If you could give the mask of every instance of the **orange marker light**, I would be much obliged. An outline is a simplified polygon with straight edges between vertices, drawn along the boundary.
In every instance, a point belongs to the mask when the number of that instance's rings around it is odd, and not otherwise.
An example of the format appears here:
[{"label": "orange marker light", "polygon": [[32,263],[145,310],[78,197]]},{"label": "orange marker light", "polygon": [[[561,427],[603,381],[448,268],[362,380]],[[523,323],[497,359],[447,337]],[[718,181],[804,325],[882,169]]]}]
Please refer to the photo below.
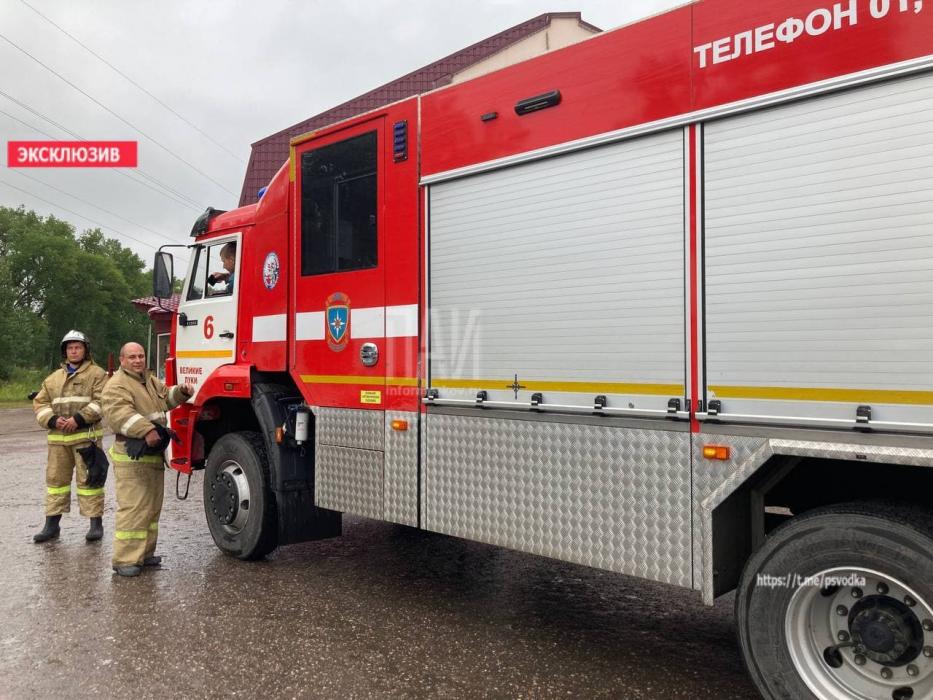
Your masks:
[{"label": "orange marker light", "polygon": [[408,420],[391,420],[391,426],[393,430],[400,431],[408,431]]},{"label": "orange marker light", "polygon": [[703,445],[703,457],[707,459],[726,460],[730,459],[730,447],[722,445]]},{"label": "orange marker light", "polygon": [[280,445],[284,440],[284,429],[280,426],[275,428],[275,442]]}]

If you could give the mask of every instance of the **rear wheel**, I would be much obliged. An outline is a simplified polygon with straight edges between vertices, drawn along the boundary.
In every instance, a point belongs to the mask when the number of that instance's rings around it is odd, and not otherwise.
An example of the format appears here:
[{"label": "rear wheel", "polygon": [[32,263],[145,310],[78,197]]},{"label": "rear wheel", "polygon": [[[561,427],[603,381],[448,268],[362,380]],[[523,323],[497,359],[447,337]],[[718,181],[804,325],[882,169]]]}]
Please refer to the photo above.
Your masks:
[{"label": "rear wheel", "polygon": [[866,503],[830,507],[799,516],[777,529],[747,563],[736,598],[736,615],[740,645],[751,676],[765,698],[875,699],[907,700],[933,697],[933,520],[928,512],[911,506],[895,507],[888,504]]},{"label": "rear wheel", "polygon": [[245,431],[225,435],[216,442],[207,458],[203,485],[205,514],[215,544],[227,554],[245,560],[260,559],[277,547],[277,519],[274,497],[269,486],[269,471],[265,448],[259,433]]}]

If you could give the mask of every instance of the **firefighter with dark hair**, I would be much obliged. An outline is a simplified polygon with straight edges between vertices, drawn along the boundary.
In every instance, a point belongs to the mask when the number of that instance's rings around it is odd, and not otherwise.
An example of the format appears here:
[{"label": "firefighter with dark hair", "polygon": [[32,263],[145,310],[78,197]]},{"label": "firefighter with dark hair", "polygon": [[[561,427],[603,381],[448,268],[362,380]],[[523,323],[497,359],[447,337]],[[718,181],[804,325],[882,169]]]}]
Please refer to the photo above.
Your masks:
[{"label": "firefighter with dark hair", "polygon": [[71,330],[61,340],[62,366],[45,379],[33,402],[36,419],[40,426],[48,431],[48,461],[46,471],[46,516],[44,528],[32,538],[39,543],[59,537],[61,515],[70,511],[72,475],[76,472],[77,495],[80,514],[90,519],[90,527],[85,537],[87,541],[97,541],[103,537],[102,519],[104,502],[104,487],[91,487],[88,483],[88,470],[77,450],[92,444],[101,445],[103,433],[100,422],[102,417],[101,396],[107,377],[106,372],[92,361],[88,338],[81,331]]},{"label": "firefighter with dark hair", "polygon": [[184,402],[193,393],[189,387],[180,385],[169,388],[147,369],[145,351],[140,344],[131,342],[124,345],[120,352],[120,368],[107,383],[102,399],[104,414],[111,429],[117,434],[110,452],[116,484],[117,509],[112,565],[119,576],[138,576],[144,566],[159,566],[162,558],[155,554],[164,489],[164,450],[168,447],[167,412]]},{"label": "firefighter with dark hair", "polygon": [[208,282],[212,287],[208,294],[212,296],[226,295],[232,293],[235,273],[236,255],[236,241],[230,241],[222,246],[219,252],[219,257],[222,264],[223,270],[212,274],[208,276]]}]

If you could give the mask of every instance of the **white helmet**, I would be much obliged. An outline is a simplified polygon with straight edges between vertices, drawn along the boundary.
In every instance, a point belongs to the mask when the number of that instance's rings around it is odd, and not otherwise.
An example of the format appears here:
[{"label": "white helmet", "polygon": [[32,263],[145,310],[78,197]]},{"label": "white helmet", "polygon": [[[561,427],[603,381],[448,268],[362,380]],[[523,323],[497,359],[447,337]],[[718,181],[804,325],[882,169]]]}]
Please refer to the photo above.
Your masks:
[{"label": "white helmet", "polygon": [[64,357],[67,344],[71,342],[79,342],[83,343],[85,347],[85,351],[88,356],[90,355],[90,344],[85,334],[77,330],[72,329],[67,332],[62,339],[61,344],[61,348],[62,356]]}]

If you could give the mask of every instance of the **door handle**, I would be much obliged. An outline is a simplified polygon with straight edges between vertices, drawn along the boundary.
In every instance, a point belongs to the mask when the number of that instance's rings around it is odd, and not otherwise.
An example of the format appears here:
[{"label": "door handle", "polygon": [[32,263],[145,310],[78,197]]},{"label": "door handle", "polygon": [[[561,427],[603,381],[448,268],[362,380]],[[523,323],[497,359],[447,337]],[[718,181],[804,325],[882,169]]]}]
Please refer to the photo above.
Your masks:
[{"label": "door handle", "polygon": [[225,331],[219,334],[219,336],[223,338],[232,339],[234,338],[234,333],[229,331]]},{"label": "door handle", "polygon": [[368,342],[363,344],[360,350],[360,359],[362,364],[367,367],[373,367],[378,361],[379,353],[378,348],[375,343]]}]

